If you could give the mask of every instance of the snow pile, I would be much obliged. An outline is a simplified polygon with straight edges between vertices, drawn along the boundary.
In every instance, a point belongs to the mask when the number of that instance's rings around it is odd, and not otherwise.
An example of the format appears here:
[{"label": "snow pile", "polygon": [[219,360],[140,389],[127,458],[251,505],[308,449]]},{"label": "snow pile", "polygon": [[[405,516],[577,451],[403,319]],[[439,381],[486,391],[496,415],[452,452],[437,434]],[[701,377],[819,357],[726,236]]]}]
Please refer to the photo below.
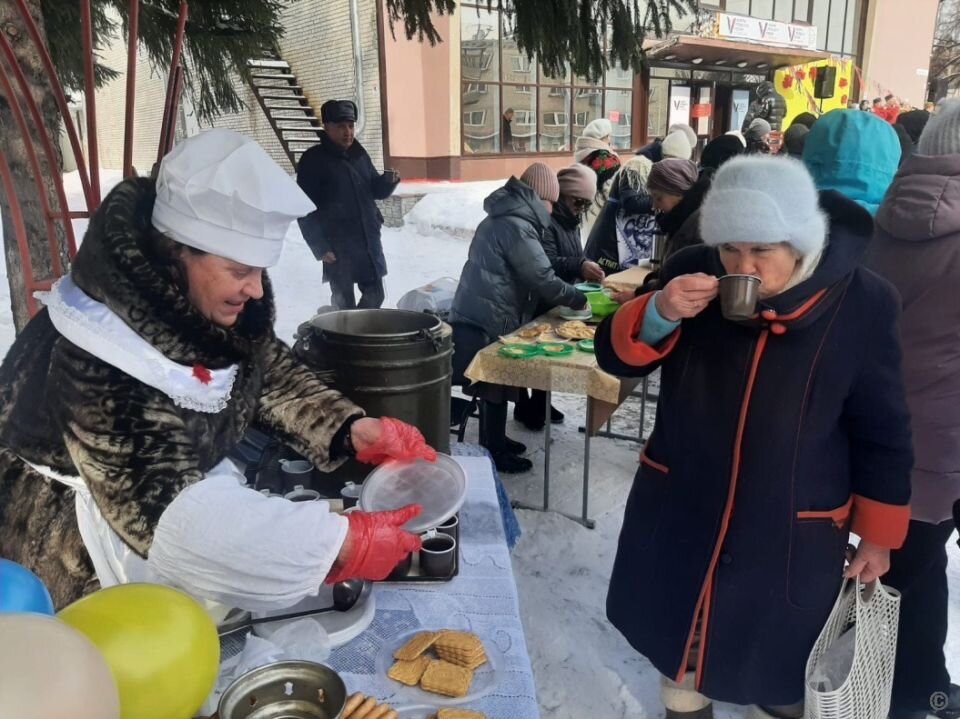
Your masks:
[{"label": "snow pile", "polygon": [[[441,190],[428,192],[424,196],[405,217],[405,226],[422,236],[452,236],[468,239],[472,238],[475,229],[486,216],[483,207],[483,200],[496,189],[504,184],[504,181],[488,181],[454,185],[446,184]],[[411,193],[419,194],[424,191],[420,183],[409,185]]]}]

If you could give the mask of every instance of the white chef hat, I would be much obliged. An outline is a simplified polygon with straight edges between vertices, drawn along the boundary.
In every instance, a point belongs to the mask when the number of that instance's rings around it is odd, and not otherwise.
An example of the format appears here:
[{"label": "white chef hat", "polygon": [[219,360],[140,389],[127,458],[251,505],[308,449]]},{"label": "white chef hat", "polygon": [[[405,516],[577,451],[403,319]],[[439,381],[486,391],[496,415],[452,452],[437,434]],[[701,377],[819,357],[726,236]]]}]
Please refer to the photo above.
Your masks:
[{"label": "white chef hat", "polygon": [[157,196],[152,216],[153,226],[180,243],[254,267],[268,267],[277,263],[281,255],[283,239],[292,221],[315,210],[315,206],[287,173],[275,163],[254,140],[231,130],[211,129],[178,143],[162,160],[157,180]]}]

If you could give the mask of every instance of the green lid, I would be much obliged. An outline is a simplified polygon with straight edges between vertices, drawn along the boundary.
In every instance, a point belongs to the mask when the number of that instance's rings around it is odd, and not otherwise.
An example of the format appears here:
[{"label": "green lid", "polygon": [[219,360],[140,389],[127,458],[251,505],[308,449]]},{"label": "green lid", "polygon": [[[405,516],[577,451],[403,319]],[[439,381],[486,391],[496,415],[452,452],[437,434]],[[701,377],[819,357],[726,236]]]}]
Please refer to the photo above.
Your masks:
[{"label": "green lid", "polygon": [[536,356],[540,354],[540,349],[537,345],[519,344],[502,345],[498,350],[498,354],[504,357],[512,359],[528,359]]},{"label": "green lid", "polygon": [[602,285],[598,283],[592,282],[583,282],[575,284],[575,288],[580,291],[585,293],[590,292],[598,292],[602,290]]},{"label": "green lid", "polygon": [[539,344],[539,349],[541,354],[548,357],[561,357],[570,355],[574,351],[574,347],[570,344],[557,342],[545,342]]},{"label": "green lid", "polygon": [[577,343],[577,347],[582,351],[592,353],[596,350],[595,349],[594,340],[586,339],[581,340]]}]

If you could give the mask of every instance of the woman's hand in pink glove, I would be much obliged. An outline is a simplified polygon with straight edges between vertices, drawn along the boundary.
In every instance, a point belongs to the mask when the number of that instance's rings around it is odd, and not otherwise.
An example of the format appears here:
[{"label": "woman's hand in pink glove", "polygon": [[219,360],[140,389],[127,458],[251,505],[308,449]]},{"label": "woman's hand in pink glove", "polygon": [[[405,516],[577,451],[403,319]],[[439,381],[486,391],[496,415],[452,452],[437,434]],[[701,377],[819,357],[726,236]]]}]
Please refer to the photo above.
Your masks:
[{"label": "woman's hand in pink glove", "polygon": [[400,528],[407,522],[421,513],[422,507],[416,503],[393,511],[375,512],[354,511],[347,515],[349,526],[348,532],[334,567],[324,582],[330,584],[348,579],[357,578],[377,581],[385,579],[399,562],[412,552],[421,549],[420,537]]},{"label": "woman's hand in pink glove", "polygon": [[358,461],[370,464],[378,465],[388,460],[409,460],[422,459],[432,462],[436,460],[436,451],[428,445],[420,431],[415,427],[396,419],[385,417],[378,419],[365,417],[355,421],[351,427],[351,439]]}]

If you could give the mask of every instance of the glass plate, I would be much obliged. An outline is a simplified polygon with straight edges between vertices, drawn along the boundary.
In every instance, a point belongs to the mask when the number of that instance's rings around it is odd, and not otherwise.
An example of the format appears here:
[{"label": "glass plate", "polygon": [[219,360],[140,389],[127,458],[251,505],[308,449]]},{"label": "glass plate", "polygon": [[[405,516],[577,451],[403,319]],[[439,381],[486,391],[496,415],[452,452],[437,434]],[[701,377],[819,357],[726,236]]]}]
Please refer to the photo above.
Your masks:
[{"label": "glass plate", "polygon": [[[495,690],[503,675],[505,664],[505,658],[493,641],[483,641],[488,662],[475,670],[473,681],[467,695],[459,698],[448,697],[423,690],[418,686],[410,687],[387,678],[388,683],[398,692],[390,701],[396,707],[431,706],[457,706],[472,703]],[[393,639],[384,646],[377,658],[376,667],[378,675],[386,677],[387,672],[394,662],[393,653],[417,633],[430,630],[423,628],[403,634]]]},{"label": "glass plate", "polygon": [[448,455],[439,453],[435,463],[418,460],[411,462],[387,462],[376,468],[363,483],[358,505],[362,510],[371,512],[394,510],[413,503],[422,504],[423,512],[405,524],[403,529],[415,533],[420,533],[440,525],[459,511],[465,499],[467,490],[466,474],[460,465]]}]

